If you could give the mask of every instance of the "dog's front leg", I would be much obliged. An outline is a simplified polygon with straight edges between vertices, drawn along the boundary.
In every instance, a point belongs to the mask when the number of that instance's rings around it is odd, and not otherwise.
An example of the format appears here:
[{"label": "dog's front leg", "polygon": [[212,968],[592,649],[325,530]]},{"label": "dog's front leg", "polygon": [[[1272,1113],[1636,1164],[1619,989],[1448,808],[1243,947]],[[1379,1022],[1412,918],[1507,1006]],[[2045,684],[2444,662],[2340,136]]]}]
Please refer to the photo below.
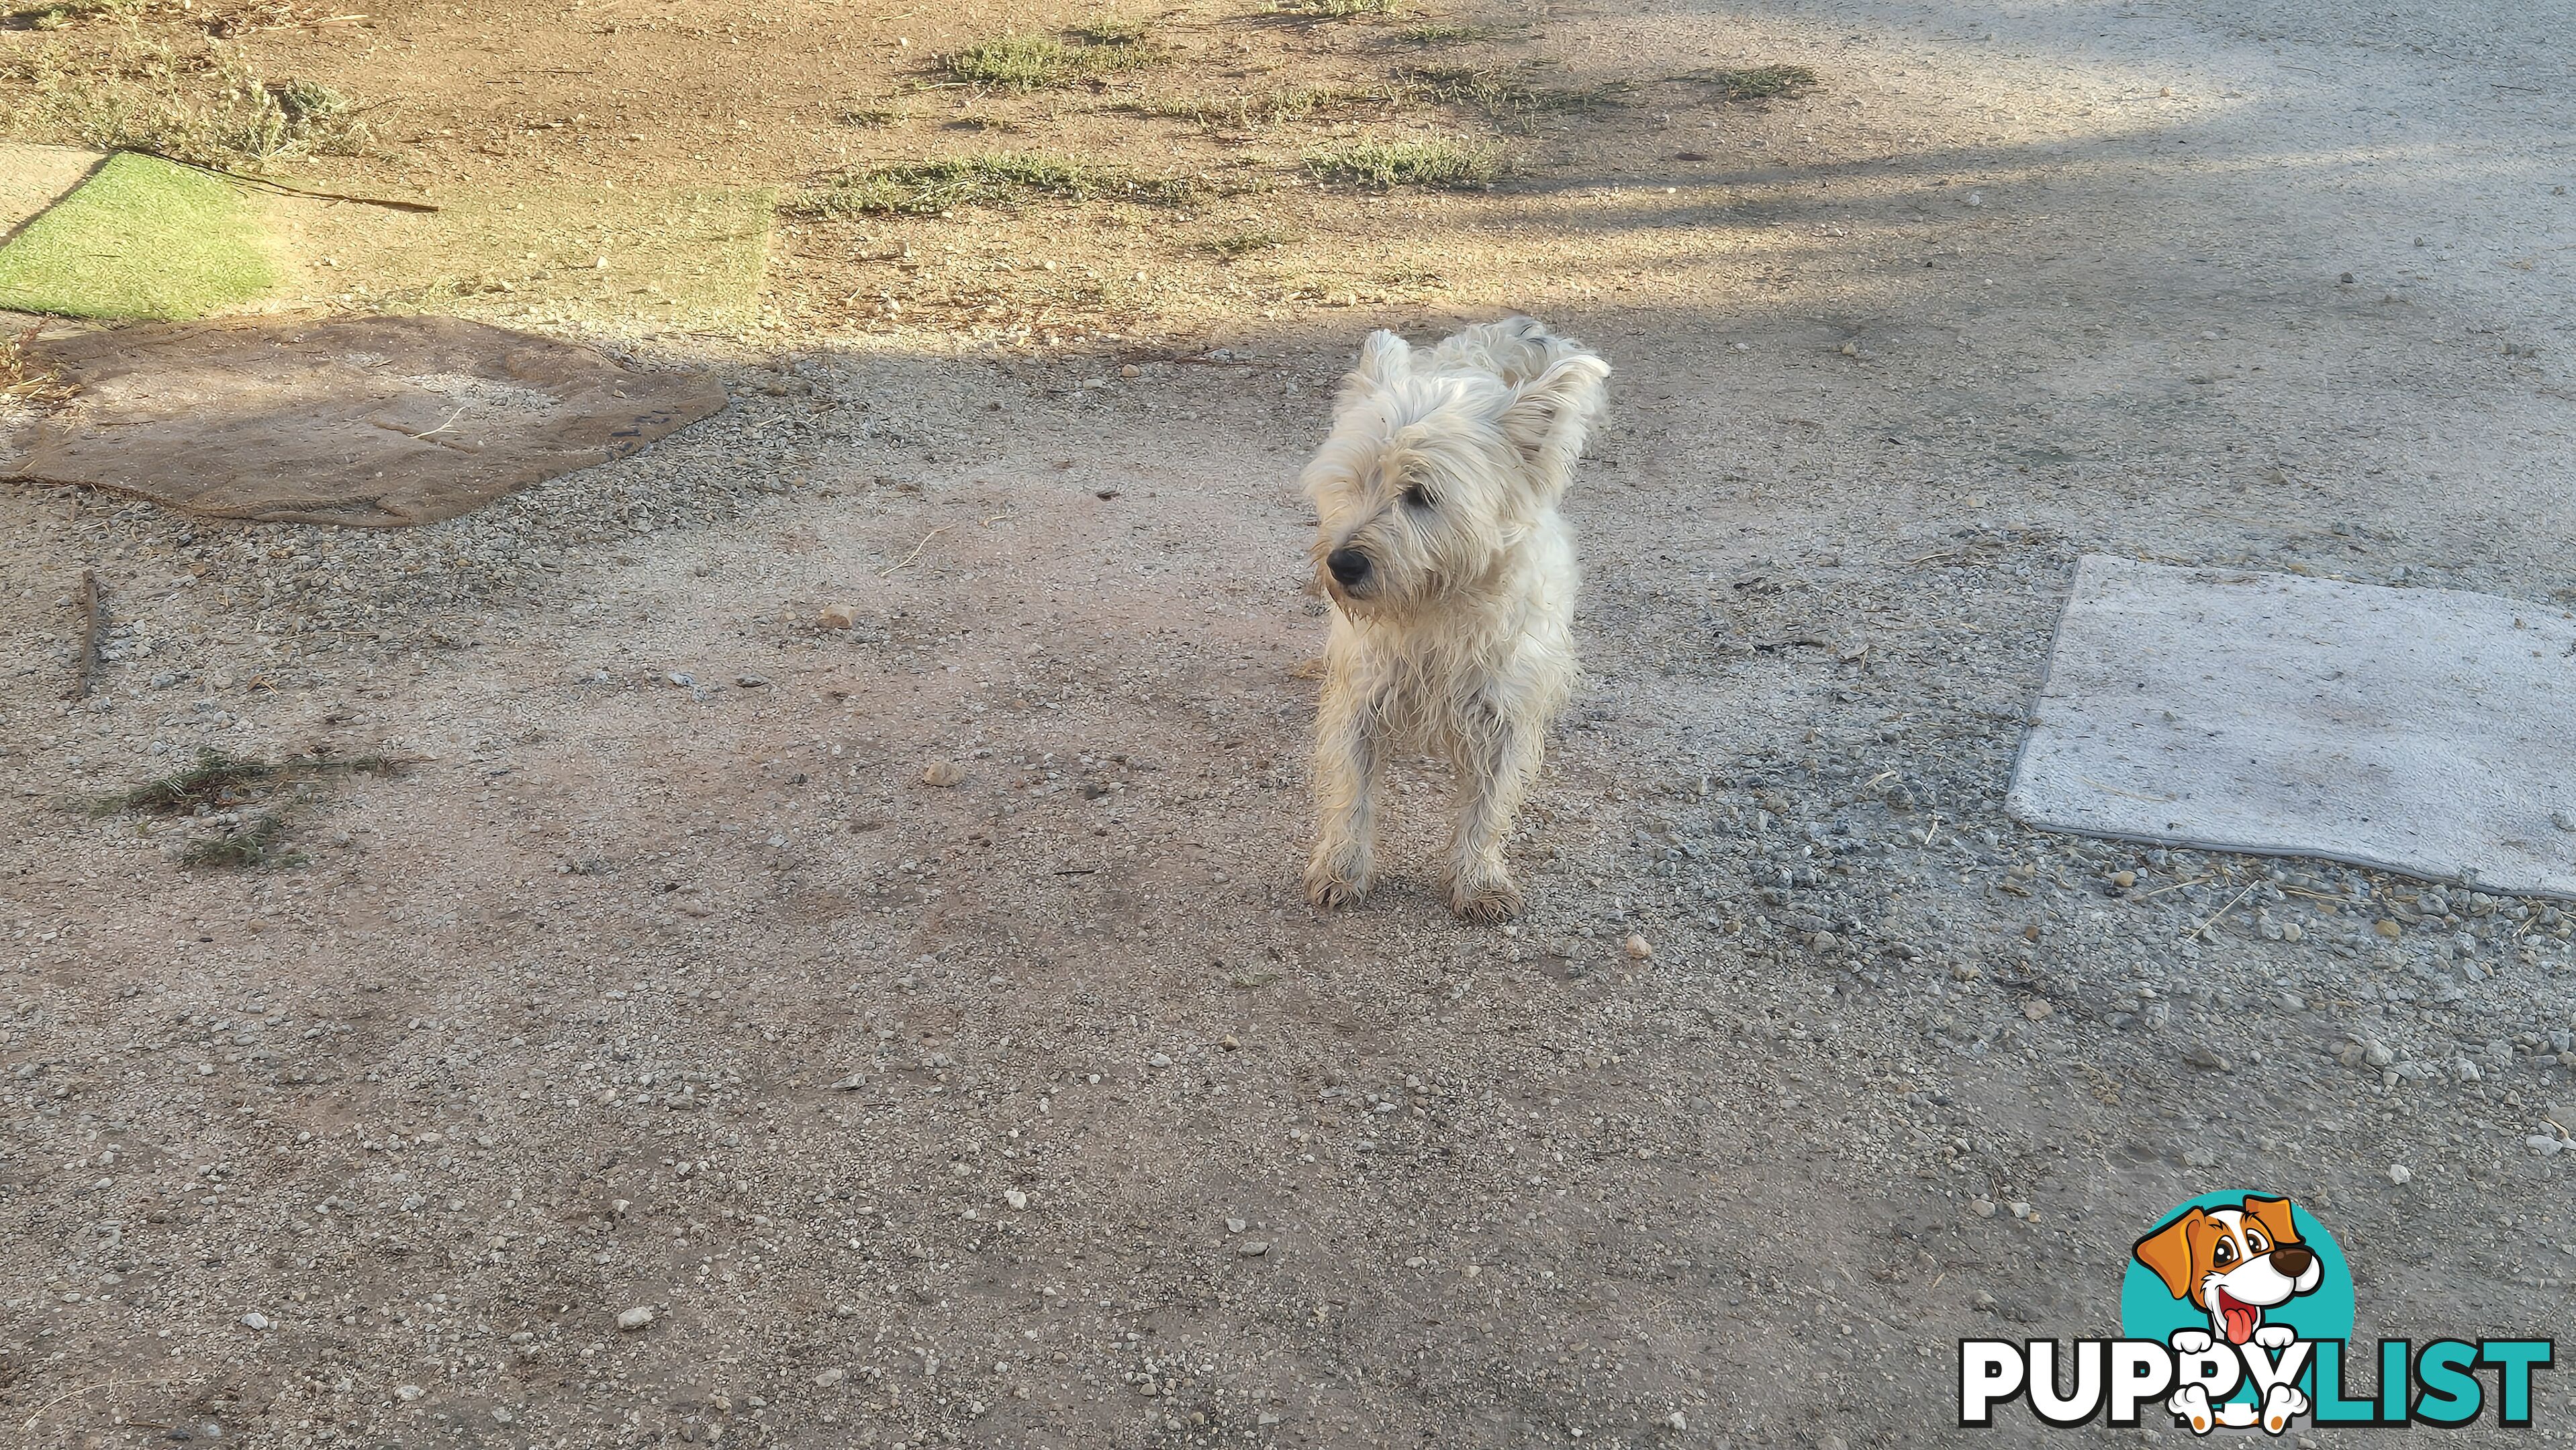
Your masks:
[{"label": "dog's front leg", "polygon": [[1375,700],[1338,670],[1329,676],[1319,704],[1314,770],[1318,812],[1317,834],[1305,879],[1307,897],[1314,906],[1330,909],[1354,904],[1366,894],[1372,882],[1374,828],[1379,772],[1384,749],[1382,714]]},{"label": "dog's front leg", "polygon": [[1461,725],[1454,749],[1457,768],[1456,812],[1446,873],[1453,912],[1471,921],[1500,921],[1519,914],[1522,896],[1510,879],[1502,848],[1539,768],[1544,748],[1543,724],[1511,709],[1509,704],[1479,700]]}]

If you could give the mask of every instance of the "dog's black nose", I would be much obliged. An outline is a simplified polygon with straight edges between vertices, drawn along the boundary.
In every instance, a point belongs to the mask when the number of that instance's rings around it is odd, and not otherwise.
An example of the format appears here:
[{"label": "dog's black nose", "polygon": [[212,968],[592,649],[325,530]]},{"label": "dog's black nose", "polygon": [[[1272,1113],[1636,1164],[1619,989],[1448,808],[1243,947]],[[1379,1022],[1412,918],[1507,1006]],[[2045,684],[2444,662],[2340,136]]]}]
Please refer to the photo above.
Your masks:
[{"label": "dog's black nose", "polygon": [[2279,1246],[2272,1250],[2270,1256],[2274,1269],[2290,1279],[2297,1279],[2305,1273],[2315,1258],[2313,1251],[2296,1244]]},{"label": "dog's black nose", "polygon": [[1326,565],[1335,580],[1346,588],[1355,586],[1371,572],[1371,563],[1367,555],[1357,549],[1346,547],[1333,550],[1327,557]]}]

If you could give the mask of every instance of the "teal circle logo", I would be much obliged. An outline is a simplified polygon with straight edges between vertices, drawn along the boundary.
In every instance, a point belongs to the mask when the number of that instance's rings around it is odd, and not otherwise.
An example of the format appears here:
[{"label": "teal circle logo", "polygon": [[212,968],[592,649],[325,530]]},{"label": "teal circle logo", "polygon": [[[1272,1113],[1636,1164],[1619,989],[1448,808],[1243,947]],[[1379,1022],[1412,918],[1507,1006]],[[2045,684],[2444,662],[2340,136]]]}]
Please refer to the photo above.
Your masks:
[{"label": "teal circle logo", "polygon": [[[2353,1339],[2357,1309],[2348,1262],[2332,1234],[2313,1213],[2284,1196],[2253,1190],[2235,1189],[2198,1195],[2171,1210],[2133,1245],[2121,1291],[2122,1336],[2171,1344],[2177,1334],[2198,1333],[2219,1346],[2273,1338],[2282,1327],[2302,1341]],[[2301,1389],[2312,1391],[2313,1367],[2301,1375]],[[2237,1397],[2251,1398],[2249,1385]]]}]

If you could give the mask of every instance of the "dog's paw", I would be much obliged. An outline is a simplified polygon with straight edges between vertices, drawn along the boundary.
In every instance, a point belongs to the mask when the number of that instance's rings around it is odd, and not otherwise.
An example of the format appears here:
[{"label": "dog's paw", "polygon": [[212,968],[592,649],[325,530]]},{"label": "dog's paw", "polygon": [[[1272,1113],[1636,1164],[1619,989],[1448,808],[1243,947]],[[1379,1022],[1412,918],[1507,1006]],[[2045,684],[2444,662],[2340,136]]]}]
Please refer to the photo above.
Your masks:
[{"label": "dog's paw", "polygon": [[2177,1420],[2186,1424],[2196,1434],[2208,1434],[2216,1424],[2205,1388],[2195,1385],[2178,1392],[2168,1400],[2167,1407]]},{"label": "dog's paw", "polygon": [[2261,1422],[2268,1432],[2278,1434],[2288,1426],[2294,1418],[2307,1412],[2310,1407],[2308,1397],[2290,1385],[2275,1385],[2266,1395]]},{"label": "dog's paw", "polygon": [[2266,1349],[2276,1351],[2286,1350],[2297,1341],[2295,1332],[2290,1326],[2273,1324],[2258,1327],[2251,1338],[2255,1344]]},{"label": "dog's paw", "polygon": [[1355,905],[1366,897],[1371,884],[1365,876],[1348,875],[1320,865],[1309,869],[1305,879],[1305,893],[1311,905],[1323,910],[1336,910]]},{"label": "dog's paw", "polygon": [[2206,1352],[2213,1347],[2214,1341],[2209,1334],[2196,1330],[2184,1330],[2173,1333],[2169,1342],[2172,1349],[2180,1354],[2188,1355]]},{"label": "dog's paw", "polygon": [[1472,923],[1493,923],[1509,920],[1519,915],[1523,905],[1522,894],[1508,878],[1498,877],[1484,880],[1462,880],[1453,884],[1450,891],[1450,904],[1457,917]]}]

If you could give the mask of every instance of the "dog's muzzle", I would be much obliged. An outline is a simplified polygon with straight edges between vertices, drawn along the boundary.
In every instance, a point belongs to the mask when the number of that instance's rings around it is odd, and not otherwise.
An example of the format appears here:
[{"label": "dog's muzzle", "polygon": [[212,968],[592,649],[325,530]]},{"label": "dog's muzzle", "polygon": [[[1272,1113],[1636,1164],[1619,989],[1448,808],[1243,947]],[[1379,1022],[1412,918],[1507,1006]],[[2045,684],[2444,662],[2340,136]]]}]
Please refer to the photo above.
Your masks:
[{"label": "dog's muzzle", "polygon": [[1343,547],[1332,551],[1326,556],[1325,564],[1333,579],[1345,589],[1355,588],[1367,579],[1372,571],[1372,563],[1366,554],[1355,548]]}]

